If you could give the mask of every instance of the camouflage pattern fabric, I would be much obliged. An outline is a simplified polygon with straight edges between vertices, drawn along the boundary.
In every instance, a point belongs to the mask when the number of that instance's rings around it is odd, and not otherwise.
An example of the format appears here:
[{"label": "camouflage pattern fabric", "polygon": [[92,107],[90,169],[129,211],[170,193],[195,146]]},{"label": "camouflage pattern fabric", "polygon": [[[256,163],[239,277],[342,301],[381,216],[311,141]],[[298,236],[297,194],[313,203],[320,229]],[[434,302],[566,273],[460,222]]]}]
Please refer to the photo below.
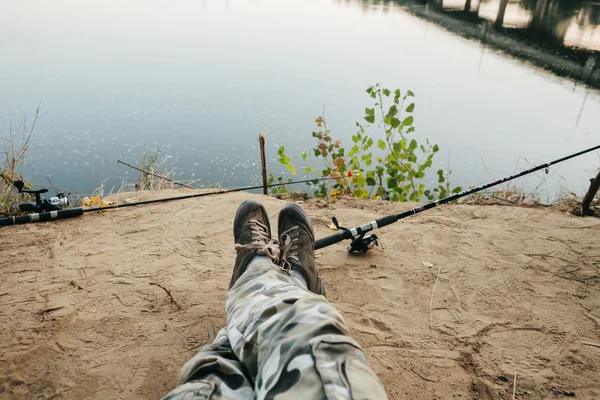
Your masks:
[{"label": "camouflage pattern fabric", "polygon": [[387,399],[384,388],[370,367],[364,353],[356,342],[348,336],[349,331],[339,312],[323,297],[310,292],[296,284],[294,279],[270,262],[252,263],[228,293],[226,302],[227,318],[227,327],[221,330],[212,344],[205,347],[184,366],[180,376],[179,386],[164,398],[170,400],[215,399],[269,399],[278,400],[327,399],[332,400]]}]

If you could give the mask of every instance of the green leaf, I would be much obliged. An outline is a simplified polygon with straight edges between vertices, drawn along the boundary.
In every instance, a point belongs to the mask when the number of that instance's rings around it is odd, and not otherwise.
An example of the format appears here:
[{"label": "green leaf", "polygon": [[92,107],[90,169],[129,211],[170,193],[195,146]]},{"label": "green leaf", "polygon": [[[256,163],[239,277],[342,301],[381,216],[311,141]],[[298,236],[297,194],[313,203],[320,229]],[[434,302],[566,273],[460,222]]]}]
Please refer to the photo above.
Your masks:
[{"label": "green leaf", "polygon": [[417,141],[414,139],[412,139],[409,146],[409,149],[412,150],[416,149],[418,146]]},{"label": "green leaf", "polygon": [[320,150],[318,148],[314,148],[316,149],[313,149],[315,157],[319,157],[321,154]]},{"label": "green leaf", "polygon": [[408,90],[405,96],[406,97],[414,97],[414,93],[410,90]]},{"label": "green leaf", "polygon": [[406,109],[406,112],[413,112],[413,111],[415,107],[415,103],[411,103]]},{"label": "green leaf", "polygon": [[413,124],[414,120],[415,119],[411,116],[405,118],[403,122],[402,121],[402,126],[411,126]]},{"label": "green leaf", "polygon": [[413,132],[415,131],[415,127],[412,127],[412,126],[408,128],[406,132],[409,133]]},{"label": "green leaf", "polygon": [[439,146],[436,144],[435,144],[432,149],[432,152],[435,153],[439,151]]},{"label": "green leaf", "polygon": [[296,173],[296,170],[294,166],[289,164],[287,164],[286,167],[291,173],[293,175],[297,174]]},{"label": "green leaf", "polygon": [[364,147],[364,150],[366,150],[371,147],[374,143],[373,139],[369,137]]},{"label": "green leaf", "polygon": [[306,167],[304,168],[306,172],[311,173],[314,171],[313,169],[309,167]]},{"label": "green leaf", "polygon": [[393,128],[397,128],[399,127],[401,123],[399,119],[395,117],[393,118],[392,119],[391,124]]},{"label": "green leaf", "polygon": [[386,144],[383,140],[379,139],[377,145],[379,149],[384,150],[385,150],[386,146]]},{"label": "green leaf", "polygon": [[359,150],[358,146],[356,145],[354,145],[351,149],[349,153],[348,154],[349,158],[350,157],[356,154]]},{"label": "green leaf", "polygon": [[375,117],[373,116],[365,116],[365,120],[370,123],[374,123],[375,119]]},{"label": "green leaf", "polygon": [[386,97],[389,97],[390,93],[391,93],[390,90],[386,89],[385,90],[384,88],[383,93]]},{"label": "green leaf", "polygon": [[454,188],[452,191],[453,194],[457,194],[461,192],[462,191],[462,187],[458,186],[459,187]]},{"label": "green leaf", "polygon": [[374,178],[372,177],[367,177],[366,180],[367,185],[370,186],[375,186],[376,184],[376,182]]},{"label": "green leaf", "polygon": [[308,156],[307,157],[307,153],[302,153],[302,155],[301,155],[303,160],[306,160]]},{"label": "green leaf", "polygon": [[388,115],[386,115],[383,120],[385,125],[392,125],[392,116]]},{"label": "green leaf", "polygon": [[373,108],[365,108],[365,114],[369,116],[374,116],[375,114],[375,109]]},{"label": "green leaf", "polygon": [[392,178],[388,178],[387,181],[388,188],[393,189],[398,187],[398,183],[397,183],[396,179]]}]

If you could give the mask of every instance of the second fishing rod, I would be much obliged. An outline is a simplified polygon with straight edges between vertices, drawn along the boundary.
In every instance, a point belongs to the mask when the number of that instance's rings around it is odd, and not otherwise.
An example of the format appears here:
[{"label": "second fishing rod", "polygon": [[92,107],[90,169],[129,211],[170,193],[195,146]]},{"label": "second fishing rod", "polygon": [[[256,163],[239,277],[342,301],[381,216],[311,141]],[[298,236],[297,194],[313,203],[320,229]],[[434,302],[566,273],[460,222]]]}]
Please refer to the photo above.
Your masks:
[{"label": "second fishing rod", "polygon": [[353,253],[363,253],[372,248],[374,243],[377,243],[377,238],[374,234],[370,237],[364,235],[368,232],[394,223],[402,219],[430,209],[436,207],[441,204],[449,203],[464,197],[486,189],[543,169],[547,169],[551,166],[593,151],[600,149],[600,144],[582,151],[557,159],[500,179],[482,185],[439,200],[434,201],[418,207],[396,214],[389,215],[363,225],[350,229],[339,227],[336,218],[332,219],[334,223],[342,232],[320,239],[315,242],[315,250],[323,248],[340,242],[344,240],[353,240],[347,250]]},{"label": "second fishing rod", "polygon": [[227,189],[219,191],[198,193],[159,199],[155,199],[131,203],[126,203],[101,207],[87,208],[79,208],[55,210],[44,212],[40,212],[23,216],[17,216],[0,218],[0,226],[7,226],[30,223],[40,222],[77,217],[86,213],[131,207],[180,200],[210,196],[251,190],[258,189],[276,187],[304,183],[308,184],[327,180],[338,179],[333,177],[327,177],[323,178],[316,178],[290,182],[251,186],[234,189]]}]

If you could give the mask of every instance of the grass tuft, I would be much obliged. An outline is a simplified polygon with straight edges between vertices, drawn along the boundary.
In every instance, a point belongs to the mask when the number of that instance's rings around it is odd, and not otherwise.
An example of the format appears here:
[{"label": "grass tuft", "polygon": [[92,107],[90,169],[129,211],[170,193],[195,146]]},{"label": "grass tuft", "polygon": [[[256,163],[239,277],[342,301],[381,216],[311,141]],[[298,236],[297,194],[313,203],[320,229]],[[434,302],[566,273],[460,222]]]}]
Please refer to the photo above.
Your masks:
[{"label": "grass tuft", "polygon": [[[0,167],[0,216],[6,216],[11,214],[18,203],[24,200],[14,185],[15,180],[23,180],[23,169],[25,165],[26,155],[29,148],[29,143],[39,114],[40,106],[38,106],[30,124],[26,114],[23,118],[23,122],[13,127],[12,113],[9,118],[9,130],[5,137],[0,137],[2,144],[2,149],[0,152],[0,159],[2,163]],[[25,182],[25,188],[32,188],[31,182]]]}]

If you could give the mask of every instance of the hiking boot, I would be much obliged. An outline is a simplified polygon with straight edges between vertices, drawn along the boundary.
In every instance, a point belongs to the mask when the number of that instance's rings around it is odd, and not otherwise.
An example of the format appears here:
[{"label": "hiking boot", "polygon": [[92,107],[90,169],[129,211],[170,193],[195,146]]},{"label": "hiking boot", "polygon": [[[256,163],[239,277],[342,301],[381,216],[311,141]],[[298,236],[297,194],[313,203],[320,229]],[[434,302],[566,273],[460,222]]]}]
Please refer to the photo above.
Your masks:
[{"label": "hiking boot", "polygon": [[300,207],[295,204],[289,204],[281,210],[278,220],[278,234],[281,248],[280,265],[286,271],[291,274],[292,269],[298,270],[305,276],[308,288],[311,292],[325,296],[325,290],[321,280],[318,275],[314,255],[314,233],[308,216]]},{"label": "hiking boot", "polygon": [[235,216],[233,229],[235,245],[235,249],[237,253],[233,272],[229,287],[230,290],[237,280],[245,271],[248,265],[256,255],[268,257],[273,260],[278,260],[280,251],[278,241],[271,238],[271,231],[267,213],[265,209],[259,202],[252,200],[247,200],[240,205]]}]

